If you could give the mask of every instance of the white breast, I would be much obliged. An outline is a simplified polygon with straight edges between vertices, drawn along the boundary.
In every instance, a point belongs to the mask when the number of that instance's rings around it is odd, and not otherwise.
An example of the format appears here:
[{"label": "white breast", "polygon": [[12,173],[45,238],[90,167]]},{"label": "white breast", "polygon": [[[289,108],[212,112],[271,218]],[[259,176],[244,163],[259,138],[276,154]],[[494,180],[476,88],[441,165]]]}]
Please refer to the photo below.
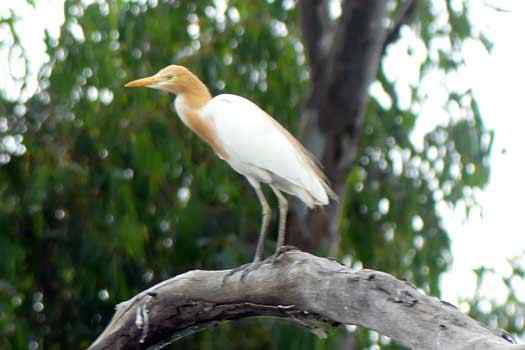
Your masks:
[{"label": "white breast", "polygon": [[188,122],[186,114],[186,106],[183,95],[178,95],[175,99],[175,109],[179,117],[183,122],[186,126],[188,126]]}]

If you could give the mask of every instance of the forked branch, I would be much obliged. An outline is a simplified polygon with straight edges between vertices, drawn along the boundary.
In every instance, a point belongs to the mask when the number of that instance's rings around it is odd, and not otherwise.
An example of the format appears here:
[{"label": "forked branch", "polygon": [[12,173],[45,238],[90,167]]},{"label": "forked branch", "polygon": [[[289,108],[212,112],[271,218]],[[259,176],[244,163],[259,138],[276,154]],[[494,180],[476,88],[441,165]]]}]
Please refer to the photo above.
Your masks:
[{"label": "forked branch", "polygon": [[500,332],[494,331],[465,315],[449,304],[423,294],[410,284],[385,273],[371,270],[354,271],[338,262],[292,249],[284,251],[273,261],[269,259],[262,262],[260,267],[243,275],[243,270],[202,271],[198,270],[188,272],[163,282],[118,305],[115,315],[105,330],[88,349],[145,349],[176,340],[222,321],[262,315],[287,318],[311,329],[321,336],[324,328],[343,324],[353,324],[373,329],[412,349],[427,350],[443,349],[452,350],[482,349],[501,350],[524,350],[525,346],[512,344],[512,339]]}]

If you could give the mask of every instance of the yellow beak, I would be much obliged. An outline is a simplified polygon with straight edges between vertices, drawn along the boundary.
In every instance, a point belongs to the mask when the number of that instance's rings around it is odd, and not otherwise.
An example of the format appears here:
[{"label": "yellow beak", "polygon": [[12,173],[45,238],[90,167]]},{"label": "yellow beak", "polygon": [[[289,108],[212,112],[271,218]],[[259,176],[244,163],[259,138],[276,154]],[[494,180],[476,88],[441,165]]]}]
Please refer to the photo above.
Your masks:
[{"label": "yellow beak", "polygon": [[149,77],[148,77],[132,81],[125,84],[125,87],[148,87],[152,85],[154,85],[160,82],[161,80],[160,78],[153,76]]}]

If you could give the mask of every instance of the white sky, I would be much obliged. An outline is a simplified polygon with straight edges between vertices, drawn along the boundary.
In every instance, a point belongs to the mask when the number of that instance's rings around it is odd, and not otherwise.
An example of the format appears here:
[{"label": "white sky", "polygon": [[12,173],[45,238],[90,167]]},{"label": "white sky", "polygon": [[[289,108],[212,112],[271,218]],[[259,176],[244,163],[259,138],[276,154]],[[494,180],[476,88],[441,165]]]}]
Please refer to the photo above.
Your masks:
[{"label": "white sky", "polygon": [[[53,38],[58,38],[60,27],[64,20],[63,9],[63,0],[36,0],[36,8],[27,5],[26,1],[18,0],[0,0],[0,16],[4,17],[8,15],[11,8],[19,18],[24,19],[17,23],[17,27],[21,42],[31,58],[31,65],[29,69],[32,78],[29,85],[22,95],[26,99],[37,89],[36,75],[41,65],[47,61],[47,55],[45,54],[44,31],[46,28]],[[13,85],[11,79],[6,79],[3,77],[9,77],[9,71],[13,72],[17,76],[22,76],[24,69],[24,64],[15,64],[11,66],[4,64],[0,64],[0,90],[7,92],[7,96],[11,98],[18,98],[20,84]],[[0,50],[0,62],[8,62],[7,58],[8,54],[7,50]],[[0,38],[5,39],[7,29],[0,30]]]},{"label": "white sky", "polygon": [[[478,195],[478,199],[483,208],[483,216],[475,215],[465,219],[463,210],[444,209],[445,223],[451,235],[454,264],[450,272],[443,277],[443,298],[455,303],[461,297],[473,296],[475,281],[472,269],[480,266],[493,267],[497,272],[507,275],[511,272],[506,259],[525,253],[525,238],[522,218],[525,200],[523,155],[525,148],[525,118],[521,104],[524,93],[525,75],[525,48],[523,36],[525,32],[525,0],[494,0],[490,1],[472,0],[472,13],[474,22],[489,34],[494,43],[493,53],[489,56],[476,44],[466,45],[464,53],[468,66],[461,71],[460,81],[472,86],[481,108],[482,115],[488,127],[495,130],[496,136],[491,165],[492,170],[490,183],[486,190]],[[63,21],[62,0],[39,0],[36,9],[24,5],[24,1],[0,2],[0,15],[7,14],[7,7],[14,8],[17,14],[24,19],[21,23],[21,38],[32,59],[31,71],[34,75],[46,58],[42,41],[45,27],[52,32],[53,37],[58,37],[59,26]],[[505,296],[503,286],[495,281],[483,289],[484,294],[501,300]],[[8,95],[13,97],[17,95],[17,89],[5,79],[0,79],[0,89],[7,89]],[[419,122],[418,129],[427,129],[439,121],[427,118]],[[503,8],[510,12],[498,12],[485,5],[487,3]],[[8,76],[8,67],[0,64],[0,77]],[[34,79],[25,95],[29,96],[37,86]],[[0,61],[6,62],[6,53],[4,49],[0,54]]]},{"label": "white sky", "polygon": [[[510,257],[521,255],[525,252],[525,231],[523,224],[525,189],[523,185],[524,181],[525,121],[522,103],[524,96],[523,86],[525,79],[525,45],[521,44],[525,33],[525,1],[492,1],[491,3],[509,10],[508,13],[496,12],[478,1],[480,6],[473,10],[474,21],[485,29],[494,42],[494,50],[490,56],[472,46],[466,46],[465,51],[467,66],[464,70],[465,78],[472,86],[479,103],[483,118],[487,126],[495,130],[495,140],[491,162],[491,171],[490,184],[478,197],[482,210],[482,217],[475,215],[464,222],[462,215],[457,213],[446,219],[453,243],[454,268],[443,280],[443,292],[446,299],[453,300],[455,295],[467,297],[473,294],[475,280],[471,270],[480,266],[492,267],[498,272],[508,276],[511,271],[506,259]],[[487,295],[494,295],[502,301],[504,287],[495,281],[483,289]]]}]

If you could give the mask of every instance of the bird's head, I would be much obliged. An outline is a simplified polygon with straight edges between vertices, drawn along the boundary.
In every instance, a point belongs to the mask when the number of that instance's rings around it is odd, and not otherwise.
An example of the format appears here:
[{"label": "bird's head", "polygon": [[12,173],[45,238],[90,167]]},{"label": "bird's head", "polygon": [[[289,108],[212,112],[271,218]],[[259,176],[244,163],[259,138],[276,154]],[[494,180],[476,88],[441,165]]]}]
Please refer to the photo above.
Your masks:
[{"label": "bird's head", "polygon": [[169,65],[161,70],[153,76],[131,81],[126,84],[125,87],[144,87],[162,90],[177,94],[186,92],[196,84],[200,83],[199,79],[185,67],[178,65]]}]

